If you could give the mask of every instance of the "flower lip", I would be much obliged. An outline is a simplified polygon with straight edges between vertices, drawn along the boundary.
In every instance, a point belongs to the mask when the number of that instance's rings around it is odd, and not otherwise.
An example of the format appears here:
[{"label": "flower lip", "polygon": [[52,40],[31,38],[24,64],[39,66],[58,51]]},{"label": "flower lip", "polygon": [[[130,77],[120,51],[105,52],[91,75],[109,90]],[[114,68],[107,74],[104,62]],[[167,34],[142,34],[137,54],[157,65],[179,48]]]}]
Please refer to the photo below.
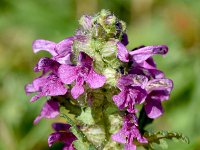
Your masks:
[{"label": "flower lip", "polygon": [[76,81],[76,83],[74,87],[72,88],[71,93],[73,97],[73,98],[77,99],[80,95],[84,93],[84,88],[83,88],[85,81],[89,86],[89,87],[94,89],[99,88],[103,86],[106,80],[106,78],[102,75],[96,73],[93,68],[93,61],[91,57],[90,57],[86,54],[82,52],[80,52],[78,59],[79,61],[77,65],[78,66],[65,65],[61,65],[58,70],[58,74],[62,82],[66,84],[70,84],[74,81]]},{"label": "flower lip", "polygon": [[68,124],[59,123],[55,123],[52,125],[53,129],[57,132],[55,132],[49,135],[48,140],[48,144],[50,148],[54,143],[59,142],[65,143],[64,144],[64,145],[63,149],[67,149],[74,150],[73,145],[72,143],[77,139],[75,135],[71,132],[70,131],[70,127],[72,127]]},{"label": "flower lip", "polygon": [[39,116],[38,115],[34,121],[34,124],[36,124],[43,118],[47,118],[51,119],[49,118],[54,118],[59,115],[59,102],[52,99],[51,99],[47,101],[44,105]]},{"label": "flower lip", "polygon": [[52,56],[56,56],[57,54],[55,51],[55,49],[56,43],[51,41],[40,39],[33,41],[32,46],[34,53],[36,53],[42,50],[45,50],[49,52]]},{"label": "flower lip", "polygon": [[152,56],[156,54],[158,54],[165,55],[168,51],[168,47],[165,45],[160,45],[156,46],[148,46],[140,48],[130,52],[129,53],[132,60],[137,63],[141,63],[143,62]]},{"label": "flower lip", "polygon": [[61,81],[58,76],[53,73],[51,73],[46,76],[42,76],[35,79],[32,84],[27,84],[25,87],[26,93],[28,94],[37,92],[37,94],[36,95],[32,97],[30,101],[33,102],[39,99],[40,97],[45,96],[55,96],[62,95],[66,94],[67,90],[64,86],[64,85]]}]

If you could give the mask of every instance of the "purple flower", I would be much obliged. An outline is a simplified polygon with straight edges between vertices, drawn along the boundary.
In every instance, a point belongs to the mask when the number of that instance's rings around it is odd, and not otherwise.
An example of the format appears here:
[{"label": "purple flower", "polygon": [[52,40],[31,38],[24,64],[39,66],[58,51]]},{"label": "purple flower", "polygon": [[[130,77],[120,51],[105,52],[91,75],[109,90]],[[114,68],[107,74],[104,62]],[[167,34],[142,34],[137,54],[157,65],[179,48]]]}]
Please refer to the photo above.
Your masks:
[{"label": "purple flower", "polygon": [[122,109],[127,108],[128,113],[135,113],[136,111],[134,107],[137,104],[145,103],[145,110],[149,118],[156,118],[163,114],[163,109],[161,103],[163,101],[169,99],[169,96],[173,87],[173,82],[169,79],[164,78],[160,79],[153,79],[148,81],[148,78],[142,75],[130,74],[127,75],[123,76],[118,80],[117,87],[122,91],[117,95],[113,95],[113,100],[118,107],[118,108],[122,110]]},{"label": "purple flower", "polygon": [[45,76],[43,76],[35,79],[31,84],[27,84],[25,87],[25,90],[27,94],[38,92],[37,93],[36,95],[32,97],[30,101],[33,102],[40,98],[40,97],[45,96],[55,96],[62,95],[66,94],[67,90],[64,85],[58,77],[58,76],[52,73]]},{"label": "purple flower", "polygon": [[59,115],[59,102],[55,100],[51,99],[47,101],[44,105],[39,116],[34,120],[34,124],[36,124],[43,118],[49,118],[47,119],[52,118],[54,118]]},{"label": "purple flower", "polygon": [[58,62],[52,59],[44,57],[45,58],[41,58],[34,68],[35,73],[36,72],[43,71],[42,75],[46,74],[48,71],[51,71],[55,74],[57,74],[58,69],[60,65]]},{"label": "purple flower", "polygon": [[146,87],[146,89],[148,93],[148,95],[145,101],[145,110],[149,118],[156,118],[163,114],[163,109],[161,103],[162,101],[170,99],[169,98],[169,96],[173,87],[173,83],[172,80],[164,78],[162,79],[154,79],[149,81]]},{"label": "purple flower", "polygon": [[54,143],[59,142],[65,143],[64,144],[63,150],[75,150],[75,149],[72,144],[72,142],[76,140],[77,139],[75,135],[74,134],[69,131],[71,130],[69,130],[71,126],[69,124],[59,123],[56,123],[52,124],[52,128],[56,131],[55,132],[49,135],[48,140],[48,144],[50,148]]},{"label": "purple flower", "polygon": [[162,78],[164,77],[164,73],[156,68],[156,65],[154,61],[153,60],[152,56],[156,54],[158,54],[165,55],[168,51],[168,47],[164,45],[159,45],[161,46],[148,46],[144,47],[144,46],[137,48],[130,52],[129,52],[131,63],[132,61],[131,69],[130,67],[129,73],[136,74],[144,75],[150,78]]},{"label": "purple flower", "polygon": [[84,89],[83,86],[85,81],[89,86],[91,88],[95,89],[103,86],[106,80],[106,78],[102,75],[96,73],[93,68],[92,64],[93,60],[89,56],[82,52],[80,52],[79,57],[79,64],[76,65],[78,66],[66,65],[61,65],[58,72],[60,78],[62,82],[66,84],[70,84],[74,81],[76,80],[76,83],[74,87],[72,88],[71,93],[74,99],[77,99],[80,95],[84,93]]},{"label": "purple flower", "polygon": [[133,144],[133,142],[136,138],[138,142],[143,143],[148,143],[147,139],[144,137],[142,137],[139,131],[138,126],[138,122],[137,117],[133,114],[129,114],[125,116],[123,125],[121,129],[116,133],[112,135],[112,139],[117,142],[124,144],[125,144],[124,149],[127,150],[136,150],[136,145]]},{"label": "purple flower", "polygon": [[145,61],[144,62],[139,64],[135,63],[132,63],[131,67],[129,71],[130,74],[133,74],[144,75],[150,79],[151,78],[164,78],[164,73],[156,68],[156,64],[154,62],[152,57],[149,58]]},{"label": "purple flower", "polygon": [[36,53],[42,50],[48,51],[53,57],[51,58],[62,64],[71,64],[71,60],[70,59],[72,52],[72,48],[74,40],[81,40],[86,39],[82,36],[74,36],[65,39],[58,43],[53,42],[46,40],[39,39],[34,41],[32,47],[34,52]]},{"label": "purple flower", "polygon": [[156,68],[156,65],[152,57],[149,58],[145,61],[144,62],[139,64],[132,62],[131,68],[129,69],[129,73],[132,74],[144,75],[149,78],[164,78],[164,73]]},{"label": "purple flower", "polygon": [[123,109],[127,107],[128,107],[127,110],[128,112],[133,113],[135,112],[134,106],[136,105],[134,104],[139,104],[143,103],[147,95],[147,93],[145,89],[144,90],[146,83],[147,85],[148,79],[144,76],[140,75],[136,75],[131,74],[121,77],[118,81],[117,87],[122,91],[117,95],[115,95],[114,94],[113,99],[115,103],[119,108],[119,109]]}]

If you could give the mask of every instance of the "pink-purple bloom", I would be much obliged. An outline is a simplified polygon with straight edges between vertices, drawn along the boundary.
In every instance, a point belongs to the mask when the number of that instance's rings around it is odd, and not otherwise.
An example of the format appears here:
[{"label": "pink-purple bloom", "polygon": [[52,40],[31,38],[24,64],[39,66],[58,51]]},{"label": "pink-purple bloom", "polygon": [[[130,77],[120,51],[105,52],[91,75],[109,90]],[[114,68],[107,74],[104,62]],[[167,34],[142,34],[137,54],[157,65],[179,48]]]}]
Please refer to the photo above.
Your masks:
[{"label": "pink-purple bloom", "polygon": [[31,84],[27,84],[25,88],[27,94],[33,93],[37,93],[36,95],[32,97],[30,101],[33,102],[39,99],[40,97],[45,96],[55,96],[62,95],[66,94],[67,90],[64,85],[61,81],[58,76],[52,73],[45,76],[43,76],[35,79]]},{"label": "pink-purple bloom", "polygon": [[59,113],[59,109],[60,105],[59,107],[59,102],[55,100],[51,99],[46,102],[45,103],[41,111],[40,115],[38,115],[34,121],[34,124],[37,124],[42,118],[46,118],[51,119],[49,118],[54,118],[59,115],[60,111]]},{"label": "pink-purple bloom", "polygon": [[134,107],[137,103],[138,104],[144,103],[146,112],[148,117],[152,118],[156,118],[160,116],[163,112],[163,109],[161,103],[163,100],[167,100],[173,87],[173,83],[171,80],[164,78],[164,74],[161,71],[157,70],[156,66],[152,58],[153,54],[161,54],[163,55],[167,53],[168,49],[166,46],[160,45],[162,46],[150,46],[139,48],[133,51],[129,52],[129,56],[131,63],[132,61],[132,66],[130,69],[129,74],[121,77],[118,81],[117,87],[119,88],[121,92],[117,95],[112,96],[115,103],[121,110],[127,107],[127,111],[130,113],[136,112],[136,111]]},{"label": "pink-purple bloom", "polygon": [[52,55],[52,59],[56,61],[61,64],[71,64],[71,56],[73,53],[73,44],[75,40],[82,41],[84,41],[86,37],[78,35],[80,36],[73,36],[65,39],[58,43],[52,42],[47,40],[39,39],[34,41],[32,45],[33,51],[36,53],[42,50],[44,50],[48,52]]},{"label": "pink-purple bloom", "polygon": [[112,139],[117,142],[124,144],[124,150],[136,150],[136,145],[133,143],[135,139],[136,140],[140,143],[148,143],[147,139],[141,135],[139,130],[138,127],[138,120],[135,114],[129,114],[124,117],[124,122],[121,129],[116,133],[112,135]]},{"label": "pink-purple bloom", "polygon": [[132,60],[137,63],[140,64],[138,63],[142,63],[149,58],[156,54],[160,54],[163,55],[167,53],[168,51],[168,47],[164,45],[160,45],[158,46],[148,46],[140,48],[136,50],[132,51],[129,53],[131,57],[131,61]]},{"label": "pink-purple bloom", "polygon": [[[109,147],[120,148],[119,143],[124,144],[124,150],[136,150],[136,145],[148,145],[148,136],[143,136],[144,127],[148,124],[148,120],[152,120],[162,115],[163,113],[162,101],[168,100],[173,87],[173,81],[165,77],[164,73],[157,68],[153,58],[155,54],[164,55],[168,52],[168,47],[164,45],[152,46],[141,46],[130,51],[125,47],[128,43],[128,37],[126,33],[126,27],[124,22],[116,18],[113,14],[103,9],[101,12],[93,17],[85,15],[79,21],[80,26],[74,35],[57,43],[51,41],[40,39],[34,41],[32,46],[34,53],[44,50],[51,54],[51,58],[45,57],[40,59],[34,68],[34,72],[41,72],[41,75],[25,86],[25,90],[27,94],[36,93],[29,101],[33,102],[44,96],[49,96],[40,113],[33,122],[36,124],[43,118],[54,118],[58,116],[60,112],[60,107],[64,106],[68,113],[76,116],[72,120],[68,119],[69,123],[73,125],[72,130],[70,124],[58,123],[54,123],[52,126],[55,132],[49,135],[48,142],[50,148],[57,141],[64,144],[63,150],[74,150],[74,147],[80,147],[86,149],[95,147],[97,145],[103,149],[103,146]],[[138,122],[136,105],[142,105]],[[80,136],[77,140],[78,130],[73,130],[75,126],[80,126]],[[111,137],[115,142],[106,142],[110,133],[114,133]],[[115,132],[120,127],[122,119],[124,120],[121,129]],[[85,141],[79,141],[81,136]],[[116,114],[116,119],[112,119]],[[108,145],[111,143],[115,145]]]},{"label": "pink-purple bloom", "polygon": [[127,110],[128,112],[133,113],[137,110],[134,109],[134,105],[143,103],[147,95],[147,93],[145,89],[144,88],[147,83],[148,79],[144,76],[140,75],[136,75],[131,74],[124,76],[119,79],[117,84],[118,88],[122,91],[117,95],[115,95],[114,94],[113,99],[115,103],[121,110],[127,107],[128,107]]},{"label": "pink-purple bloom", "polygon": [[170,99],[169,98],[169,96],[173,87],[173,83],[172,80],[164,78],[162,79],[154,79],[149,81],[146,87],[146,89],[148,93],[148,95],[145,101],[145,106],[144,104],[145,110],[149,118],[156,118],[163,114],[163,109],[161,103],[162,101]]},{"label": "pink-purple bloom", "polygon": [[79,60],[78,64],[76,66],[70,65],[61,65],[58,72],[60,78],[63,83],[68,84],[72,84],[73,81],[77,81],[76,82],[74,86],[71,90],[71,93],[74,99],[77,99],[84,91],[84,86],[83,88],[85,81],[89,86],[90,88],[94,89],[99,88],[103,86],[106,80],[106,78],[102,75],[96,73],[93,68],[93,61],[91,57],[90,57],[86,54],[82,52],[80,52],[78,60]]},{"label": "pink-purple bloom", "polygon": [[50,58],[44,57],[45,58],[41,58],[34,68],[35,73],[36,72],[38,72],[42,71],[42,75],[44,75],[48,72],[51,71],[55,74],[57,74],[58,69],[60,65],[58,62]]},{"label": "pink-purple bloom", "polygon": [[73,42],[76,38],[75,35],[74,37],[70,37],[65,39],[62,41],[58,43],[53,42],[46,40],[39,39],[34,41],[32,47],[33,47],[33,51],[36,53],[42,50],[48,51],[52,56],[52,59],[56,60],[58,62],[63,64],[67,64],[71,62],[70,60],[70,56],[72,52],[72,48]]},{"label": "pink-purple bloom", "polygon": [[117,48],[118,50],[117,55],[119,59],[123,62],[129,62],[129,55],[128,51],[124,45],[120,42],[117,42]]},{"label": "pink-purple bloom", "polygon": [[70,127],[72,127],[68,124],[60,123],[54,123],[53,122],[52,127],[55,131],[55,132],[49,135],[48,140],[48,144],[50,148],[54,143],[58,142],[62,142],[64,144],[63,149],[64,150],[75,150],[75,148],[73,146],[72,142],[76,140],[77,139],[75,135],[74,134],[70,132]]},{"label": "pink-purple bloom", "polygon": [[61,81],[58,76],[52,73],[51,74],[37,78],[31,84],[27,84],[25,88],[27,94],[33,93],[37,93],[36,95],[32,97],[30,101],[33,102],[39,99],[40,97],[45,96],[53,96],[64,95],[67,91],[67,90],[64,85]]},{"label": "pink-purple bloom", "polygon": [[171,91],[173,87],[173,82],[169,79],[164,78],[162,79],[156,79],[148,80],[148,78],[142,75],[130,74],[128,75],[122,76],[118,81],[117,87],[122,91],[117,95],[113,95],[113,99],[116,105],[122,110],[126,108],[129,113],[133,113],[137,110],[133,107],[137,104],[145,103],[145,110],[149,118],[156,118],[163,114],[163,109],[161,105],[161,102],[168,99]]},{"label": "pink-purple bloom", "polygon": [[168,51],[168,47],[164,45],[161,45],[157,46],[144,46],[137,48],[130,52],[129,53],[130,57],[131,67],[129,71],[129,73],[136,74],[142,74],[150,78],[162,78],[164,77],[164,73],[156,68],[156,65],[152,57],[152,56],[156,54],[165,55]]}]

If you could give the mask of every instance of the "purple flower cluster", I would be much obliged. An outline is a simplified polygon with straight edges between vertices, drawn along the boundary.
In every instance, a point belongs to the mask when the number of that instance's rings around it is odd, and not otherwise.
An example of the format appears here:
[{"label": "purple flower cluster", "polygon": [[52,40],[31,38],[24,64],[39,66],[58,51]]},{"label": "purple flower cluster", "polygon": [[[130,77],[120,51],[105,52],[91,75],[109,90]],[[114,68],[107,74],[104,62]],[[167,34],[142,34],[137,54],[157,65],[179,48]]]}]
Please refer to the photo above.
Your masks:
[{"label": "purple flower cluster", "polygon": [[[77,99],[80,95],[84,93],[84,87],[86,82],[90,88],[94,89],[102,87],[106,81],[105,77],[95,72],[93,66],[93,59],[89,56],[83,52],[80,52],[78,57],[77,64],[72,64],[71,59],[71,55],[73,55],[72,50],[73,40],[80,40],[84,37],[77,36],[75,37],[71,37],[64,40],[56,44],[56,43],[50,41],[44,40],[37,40],[33,42],[33,51],[38,52],[41,50],[45,50],[49,52],[52,56],[52,58],[41,58],[34,68],[34,71],[37,72],[42,71],[42,75],[34,80],[32,83],[25,86],[25,90],[27,94],[34,93],[38,93],[29,100],[33,102],[37,100],[43,96],[58,96],[67,94],[68,89],[65,86],[65,84],[72,84],[75,80],[75,84],[71,90],[71,94],[74,99]],[[44,105],[39,116],[34,120],[34,124],[37,124],[41,118],[55,118],[59,113],[59,102],[50,98]],[[53,128],[58,132],[51,134],[48,141],[50,146],[56,141],[61,141],[65,143],[67,148],[72,141],[68,139],[75,139],[73,135],[69,131],[66,127],[66,134],[61,132],[60,133],[56,126],[64,127],[69,125],[63,125],[57,124],[59,125],[53,125]],[[70,145],[70,149],[74,149]]]},{"label": "purple flower cluster", "polygon": [[93,59],[89,56],[81,51],[78,57],[77,64],[73,65],[70,58],[72,54],[73,56],[72,50],[73,42],[76,38],[76,40],[80,40],[84,37],[77,36],[75,37],[71,37],[66,39],[62,41],[57,44],[46,40],[37,40],[33,42],[33,51],[36,52],[43,50],[50,52],[53,57],[51,58],[41,58],[37,65],[33,68],[35,72],[42,71],[42,75],[34,80],[32,84],[26,85],[25,89],[27,94],[37,92],[37,95],[31,98],[31,102],[36,100],[43,96],[54,96],[65,95],[68,89],[63,84],[72,84],[73,80],[77,82],[71,90],[71,93],[74,99],[77,99],[84,91],[84,87],[83,89],[84,82],[88,83],[90,88],[95,89],[103,86],[106,80],[104,76],[96,73],[93,68]]},{"label": "purple flower cluster", "polygon": [[155,54],[161,54],[163,55],[167,53],[168,49],[166,46],[163,45],[159,46],[149,46],[140,48],[129,52],[129,62],[131,65],[127,75],[122,75],[118,80],[117,86],[120,90],[119,94],[113,96],[113,100],[120,110],[126,109],[129,114],[125,116],[123,126],[121,130],[112,136],[112,139],[118,142],[125,144],[125,150],[133,150],[137,148],[133,143],[133,138],[137,139],[138,142],[145,143],[149,142],[145,138],[140,135],[138,128],[137,118],[135,114],[138,110],[134,108],[136,104],[144,104],[145,111],[148,117],[154,119],[162,115],[163,111],[162,107],[161,102],[168,99],[171,91],[173,87],[173,83],[172,80],[165,78],[163,73],[157,69],[152,57]]},{"label": "purple flower cluster", "polygon": [[[98,57],[90,56],[80,45],[78,50],[73,47],[78,42],[83,43],[86,41],[93,39],[87,35],[93,35],[88,28],[92,28],[92,17],[85,17],[85,23],[84,25],[86,36],[79,30],[75,36],[67,38],[58,43],[40,39],[33,42],[33,51],[36,53],[42,50],[49,52],[52,56],[51,58],[41,58],[34,68],[35,73],[40,71],[43,73],[31,83],[26,85],[25,90],[27,94],[36,93],[36,95],[32,97],[30,101],[33,102],[44,96],[48,96],[52,97],[68,95],[74,100],[87,93],[87,89],[91,89],[90,92],[98,88],[104,88],[109,94],[114,89],[120,91],[110,97],[117,106],[119,110],[125,112],[126,115],[122,116],[124,121],[121,129],[112,135],[112,140],[120,143],[125,144],[125,150],[135,150],[137,145],[133,144],[135,140],[140,143],[146,143],[149,141],[139,133],[138,120],[136,115],[138,111],[135,107],[137,105],[144,105],[145,111],[148,117],[154,119],[162,115],[163,114],[162,101],[169,99],[169,96],[173,87],[173,82],[165,77],[162,71],[158,70],[152,56],[156,54],[164,55],[169,51],[166,45],[152,46],[144,46],[128,51],[126,47],[128,40],[127,34],[123,33],[120,40],[116,38],[114,43],[116,48],[114,59],[118,59],[121,65],[121,70],[126,70],[126,72],[123,71],[119,72],[119,68],[115,70],[117,75],[112,77],[118,82],[115,86],[109,84],[106,72],[97,72],[94,63],[97,61],[104,63],[103,59],[101,56],[101,50],[94,48],[94,55],[98,55]],[[48,140],[49,146],[59,141],[64,143],[64,149],[74,149],[72,142],[77,138],[69,131],[70,125],[58,123],[52,125],[55,132],[50,135]],[[35,124],[39,122],[41,118],[54,118],[59,115],[60,102],[54,98],[50,98],[44,105],[39,116],[34,121]],[[103,41],[102,45],[114,39],[109,37],[108,41]],[[102,71],[108,66],[105,63],[105,68],[101,68]],[[92,108],[92,103],[87,106]],[[100,39],[97,43],[102,43]],[[88,49],[92,49],[89,45]]]}]

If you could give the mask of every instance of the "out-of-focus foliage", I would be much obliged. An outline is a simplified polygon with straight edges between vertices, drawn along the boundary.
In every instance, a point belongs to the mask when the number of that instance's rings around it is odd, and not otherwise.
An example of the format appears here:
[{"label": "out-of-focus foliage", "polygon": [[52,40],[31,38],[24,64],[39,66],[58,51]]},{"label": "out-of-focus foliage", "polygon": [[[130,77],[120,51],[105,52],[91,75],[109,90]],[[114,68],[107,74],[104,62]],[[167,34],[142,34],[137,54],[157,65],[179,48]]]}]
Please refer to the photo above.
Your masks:
[{"label": "out-of-focus foliage", "polygon": [[[148,127],[149,130],[165,130],[181,132],[189,137],[191,142],[189,145],[180,143],[169,142],[168,150],[200,150],[200,115],[199,111],[200,103],[200,23],[200,0],[100,0],[60,0],[56,1],[50,0],[0,0],[0,96],[0,149],[19,150],[34,150],[32,149],[42,150],[49,149],[47,145],[47,136],[52,132],[51,127],[51,120],[43,120],[35,127],[32,122],[39,112],[41,107],[45,101],[44,98],[32,104],[29,103],[29,97],[25,96],[24,87],[25,84],[32,81],[34,74],[32,69],[40,57],[48,54],[44,52],[34,55],[31,49],[31,45],[33,40],[40,38],[49,40],[58,41],[73,34],[78,24],[78,18],[83,14],[93,14],[104,8],[112,11],[121,19],[127,22],[128,28],[129,43],[128,49],[142,45],[148,45],[165,44],[169,46],[169,52],[163,60],[160,56],[156,57],[158,67],[166,72],[166,76],[174,80],[174,89],[170,100],[165,103],[165,114]],[[50,149],[58,149],[58,145]],[[59,117],[58,121],[63,121]]]}]

